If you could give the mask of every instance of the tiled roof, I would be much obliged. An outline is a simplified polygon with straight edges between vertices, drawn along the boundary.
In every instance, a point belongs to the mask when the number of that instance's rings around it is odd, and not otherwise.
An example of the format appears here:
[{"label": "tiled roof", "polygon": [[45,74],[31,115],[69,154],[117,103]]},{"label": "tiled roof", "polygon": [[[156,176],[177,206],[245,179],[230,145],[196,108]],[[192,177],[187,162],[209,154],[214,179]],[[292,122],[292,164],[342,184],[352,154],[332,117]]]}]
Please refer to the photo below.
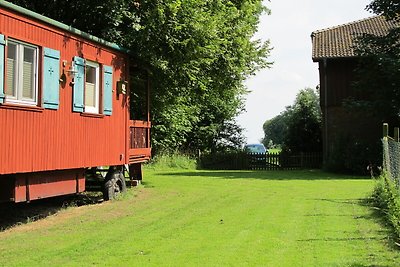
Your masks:
[{"label": "tiled roof", "polygon": [[[364,34],[373,34],[379,36],[387,34],[388,30],[396,27],[396,23],[387,20],[382,16],[375,16],[369,18],[321,30],[315,31],[311,34],[312,40],[312,57],[314,61],[324,58],[333,58],[354,57],[355,53],[353,48],[355,43],[355,38]],[[398,23],[397,26],[400,26]]]}]

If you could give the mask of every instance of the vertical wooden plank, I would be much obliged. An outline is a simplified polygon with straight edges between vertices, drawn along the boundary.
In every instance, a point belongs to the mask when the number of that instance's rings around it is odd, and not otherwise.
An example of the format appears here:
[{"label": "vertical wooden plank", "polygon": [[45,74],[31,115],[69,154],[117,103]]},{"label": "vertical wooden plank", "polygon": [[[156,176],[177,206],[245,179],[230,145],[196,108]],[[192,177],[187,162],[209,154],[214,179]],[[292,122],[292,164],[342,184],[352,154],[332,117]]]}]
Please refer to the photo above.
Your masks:
[{"label": "vertical wooden plank", "polygon": [[394,129],[394,138],[396,142],[399,142],[399,137],[400,137],[399,133],[399,129],[400,128],[396,127]]},{"label": "vertical wooden plank", "polygon": [[21,133],[18,129],[16,111],[14,110],[12,110],[11,115],[12,113],[11,120],[12,130],[10,135],[11,145],[11,153],[10,160],[11,160],[10,164],[14,169],[17,168],[16,164],[21,162],[20,161],[17,157],[17,155],[16,155],[19,148],[18,141],[17,143],[17,138]]}]

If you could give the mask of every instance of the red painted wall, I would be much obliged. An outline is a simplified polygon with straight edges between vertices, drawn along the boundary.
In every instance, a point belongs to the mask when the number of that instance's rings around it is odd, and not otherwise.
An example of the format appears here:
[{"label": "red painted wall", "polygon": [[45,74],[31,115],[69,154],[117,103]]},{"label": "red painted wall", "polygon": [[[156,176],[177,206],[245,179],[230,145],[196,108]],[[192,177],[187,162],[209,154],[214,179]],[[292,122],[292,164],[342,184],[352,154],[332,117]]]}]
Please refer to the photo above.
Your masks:
[{"label": "red painted wall", "polygon": [[43,198],[72,194],[85,191],[84,169],[72,169],[68,170],[44,172],[20,174],[16,175],[15,182],[14,196],[13,197],[15,202],[21,202],[35,200]]},{"label": "red painted wall", "polygon": [[[59,50],[61,54],[60,67],[60,74],[63,68],[61,65],[63,60],[70,62],[74,56],[78,56],[107,65],[113,66],[113,112],[111,116],[84,116],[80,113],[72,112],[72,102],[73,88],[69,84],[69,76],[65,87],[60,86],[60,105],[58,110],[18,107],[5,104],[0,106],[0,174],[33,172],[62,169],[76,169],[84,167],[107,165],[118,165],[126,163],[128,147],[127,137],[128,133],[128,102],[125,96],[116,94],[116,82],[121,79],[127,80],[127,55],[65,32],[56,28],[10,12],[0,7],[0,33],[8,37],[36,45]],[[40,98],[41,87],[39,83],[39,100]]]}]

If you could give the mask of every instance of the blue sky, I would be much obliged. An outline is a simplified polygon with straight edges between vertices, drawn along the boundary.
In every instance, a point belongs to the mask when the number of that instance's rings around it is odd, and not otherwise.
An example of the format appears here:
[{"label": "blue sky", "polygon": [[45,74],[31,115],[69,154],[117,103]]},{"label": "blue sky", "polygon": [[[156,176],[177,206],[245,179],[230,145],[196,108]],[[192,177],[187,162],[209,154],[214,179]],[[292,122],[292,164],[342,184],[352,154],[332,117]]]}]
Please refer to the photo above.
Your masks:
[{"label": "blue sky", "polygon": [[311,35],[313,31],[347,23],[374,15],[364,9],[371,0],[337,0],[333,1],[319,0],[271,0],[271,2],[265,0],[265,5],[272,11],[271,15],[263,15],[261,20],[256,38],[270,41],[273,48],[270,59],[274,63],[271,69],[266,69],[259,72],[253,77],[246,81],[246,85],[251,92],[247,97],[246,104],[246,111],[238,117],[239,124],[244,128],[248,143],[258,143],[263,136],[262,126],[265,121],[279,114],[287,106],[292,104],[298,91],[307,87],[315,88],[319,84],[318,75],[318,65],[311,60]]}]

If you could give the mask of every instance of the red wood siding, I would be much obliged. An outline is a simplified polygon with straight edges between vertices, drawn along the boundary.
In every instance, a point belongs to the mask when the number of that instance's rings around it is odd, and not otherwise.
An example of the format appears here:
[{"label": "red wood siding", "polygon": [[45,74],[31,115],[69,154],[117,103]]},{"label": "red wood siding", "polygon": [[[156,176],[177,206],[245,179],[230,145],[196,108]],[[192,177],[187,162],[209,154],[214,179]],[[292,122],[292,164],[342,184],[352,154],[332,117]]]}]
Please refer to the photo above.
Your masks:
[{"label": "red wood siding", "polygon": [[128,152],[129,158],[129,163],[135,163],[148,161],[151,157],[150,133],[151,125],[150,121],[143,121],[131,120],[129,126],[129,135],[127,140],[129,140]]},{"label": "red wood siding", "polygon": [[[0,174],[33,172],[62,169],[75,169],[85,167],[108,165],[118,165],[127,163],[128,142],[126,141],[127,135],[128,113],[127,100],[126,96],[116,94],[116,82],[121,79],[126,80],[127,58],[124,54],[74,36],[52,27],[12,13],[0,7],[0,33],[8,37],[40,46],[40,54],[43,46],[61,51],[60,74],[63,70],[62,63],[63,59],[70,62],[75,55],[113,67],[113,110],[111,116],[84,116],[80,113],[72,112],[72,100],[73,88],[69,84],[70,80],[68,76],[66,85],[60,88],[60,103],[59,110],[53,110],[38,108],[22,108],[9,105],[0,105]],[[41,89],[41,85],[39,85],[39,100]],[[39,81],[42,76],[39,69]]]},{"label": "red wood siding", "polygon": [[72,194],[82,192],[85,190],[85,186],[84,169],[75,169],[71,170],[68,170],[45,172],[22,174],[18,174],[15,179],[14,200],[16,202],[21,202],[35,200],[43,198]]}]

